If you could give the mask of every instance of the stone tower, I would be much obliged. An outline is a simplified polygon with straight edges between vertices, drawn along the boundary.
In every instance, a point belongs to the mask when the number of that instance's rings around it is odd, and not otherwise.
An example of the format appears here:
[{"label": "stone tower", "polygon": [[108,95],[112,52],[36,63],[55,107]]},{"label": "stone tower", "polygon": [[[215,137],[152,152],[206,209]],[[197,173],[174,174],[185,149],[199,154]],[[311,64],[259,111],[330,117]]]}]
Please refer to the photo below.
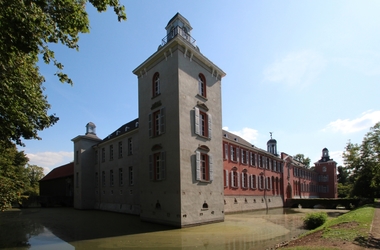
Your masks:
[{"label": "stone tower", "polygon": [[139,137],[141,148],[139,158],[140,197],[141,211],[140,216],[142,220],[182,227],[198,224],[224,221],[223,181],[222,138],[221,79],[226,75],[220,68],[201,54],[191,34],[192,27],[187,19],[178,13],[166,25],[166,35],[157,51],[133,71],[138,78],[139,114]]},{"label": "stone tower", "polygon": [[94,189],[95,185],[94,178],[94,166],[96,159],[95,151],[91,148],[102,140],[96,136],[96,127],[94,123],[90,122],[86,126],[86,134],[75,137],[72,141],[74,142],[74,208],[81,209],[93,209],[95,202],[95,196]]}]

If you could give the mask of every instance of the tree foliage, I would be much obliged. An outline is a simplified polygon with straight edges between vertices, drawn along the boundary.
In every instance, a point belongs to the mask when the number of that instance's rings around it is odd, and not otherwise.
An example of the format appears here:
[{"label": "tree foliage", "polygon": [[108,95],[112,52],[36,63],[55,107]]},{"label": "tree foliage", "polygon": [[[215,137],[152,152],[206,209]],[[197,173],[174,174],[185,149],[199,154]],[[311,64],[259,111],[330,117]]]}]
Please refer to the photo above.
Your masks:
[{"label": "tree foliage", "polygon": [[380,193],[380,121],[365,135],[361,145],[355,144],[349,142],[347,143],[343,157],[345,164],[352,172],[351,176],[353,184],[352,194],[355,196],[370,198],[379,197]]},{"label": "tree foliage", "polygon": [[39,180],[41,180],[44,176],[44,170],[43,168],[36,165],[33,165],[27,164],[25,170],[27,181],[24,190],[23,194],[29,196],[38,196],[39,194]]},{"label": "tree foliage", "polygon": [[0,211],[2,211],[9,207],[12,202],[16,201],[20,201],[22,193],[23,193],[27,180],[24,167],[28,160],[23,151],[19,152],[14,144],[11,146],[7,144],[0,143]]},{"label": "tree foliage", "polygon": [[89,32],[89,22],[85,4],[90,3],[100,12],[105,11],[109,5],[114,9],[119,21],[126,19],[124,7],[120,5],[119,0],[0,0],[0,90],[2,94],[0,104],[0,128],[2,132],[0,136],[0,141],[14,142],[19,145],[24,145],[21,139],[40,139],[37,132],[54,125],[58,120],[58,116],[48,114],[50,106],[44,93],[42,85],[44,78],[40,73],[37,64],[40,58],[46,63],[53,63],[57,69],[56,74],[61,82],[72,84],[72,80],[63,72],[63,65],[55,59],[54,51],[48,46],[53,43],[60,43],[71,49],[79,49],[78,43],[80,34]]},{"label": "tree foliage", "polygon": [[293,159],[298,161],[305,165],[306,168],[310,168],[310,163],[311,161],[309,157],[305,157],[304,154],[295,154],[297,155],[293,156]]}]

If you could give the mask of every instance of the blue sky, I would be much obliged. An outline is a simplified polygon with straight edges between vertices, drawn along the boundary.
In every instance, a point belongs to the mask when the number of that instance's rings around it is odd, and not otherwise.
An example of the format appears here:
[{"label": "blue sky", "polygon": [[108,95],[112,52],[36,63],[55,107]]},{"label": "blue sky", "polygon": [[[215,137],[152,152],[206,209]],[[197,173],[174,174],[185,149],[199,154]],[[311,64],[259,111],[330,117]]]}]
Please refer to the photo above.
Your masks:
[{"label": "blue sky", "polygon": [[363,137],[376,122],[380,121],[380,14],[380,1],[228,1],[224,0],[194,1],[144,1],[122,1],[126,8],[128,20],[120,23],[111,9],[104,13],[97,13],[92,6],[87,6],[91,25],[91,33],[80,35],[80,52],[70,50],[60,45],[54,45],[56,58],[65,65],[64,71],[75,81],[73,86],[60,83],[54,75],[56,69],[51,65],[39,64],[41,72],[46,77],[45,87],[49,102],[52,106],[50,112],[60,117],[58,124],[39,133],[43,140],[26,141],[26,147],[20,149],[25,151],[31,163],[45,168],[45,172],[73,160],[73,145],[70,139],[85,133],[85,125],[90,121],[96,124],[98,137],[103,138],[125,123],[138,117],[137,78],[131,71],[156,51],[166,34],[165,25],[178,12],[188,19],[193,28],[192,33],[202,53],[227,73],[222,82],[223,127],[231,132],[238,134],[258,147],[265,149],[271,131],[278,144],[278,150],[292,155],[302,153],[314,162],[320,159],[322,148],[327,147],[332,158],[342,165],[341,155],[347,142],[361,143]]}]

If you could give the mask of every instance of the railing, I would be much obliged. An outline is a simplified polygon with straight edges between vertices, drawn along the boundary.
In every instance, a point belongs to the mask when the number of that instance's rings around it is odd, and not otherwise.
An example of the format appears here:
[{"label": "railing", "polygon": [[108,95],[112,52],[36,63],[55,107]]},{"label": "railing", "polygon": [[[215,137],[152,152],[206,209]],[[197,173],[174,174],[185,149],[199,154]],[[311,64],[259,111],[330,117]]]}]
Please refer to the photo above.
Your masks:
[{"label": "railing", "polygon": [[181,27],[177,26],[172,30],[171,31],[168,35],[163,38],[162,41],[161,46],[163,46],[169,42],[172,39],[178,35],[195,47],[196,47],[196,40],[190,36],[187,32],[184,31]]}]

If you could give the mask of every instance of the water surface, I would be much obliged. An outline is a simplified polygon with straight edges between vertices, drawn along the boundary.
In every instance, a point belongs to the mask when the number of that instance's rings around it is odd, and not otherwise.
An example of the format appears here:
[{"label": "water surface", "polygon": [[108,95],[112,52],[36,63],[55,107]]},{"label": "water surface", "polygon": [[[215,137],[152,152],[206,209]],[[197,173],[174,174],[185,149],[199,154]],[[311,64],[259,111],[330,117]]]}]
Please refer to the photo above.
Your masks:
[{"label": "water surface", "polygon": [[[306,231],[302,227],[302,219],[307,209],[276,209],[226,215],[224,222],[180,229],[140,221],[139,216],[92,210],[86,211],[69,208],[37,208],[33,209],[13,209],[0,214],[0,248],[25,249],[131,249],[234,249],[265,249],[292,238]],[[340,211],[332,210],[334,216],[338,215]]]}]

